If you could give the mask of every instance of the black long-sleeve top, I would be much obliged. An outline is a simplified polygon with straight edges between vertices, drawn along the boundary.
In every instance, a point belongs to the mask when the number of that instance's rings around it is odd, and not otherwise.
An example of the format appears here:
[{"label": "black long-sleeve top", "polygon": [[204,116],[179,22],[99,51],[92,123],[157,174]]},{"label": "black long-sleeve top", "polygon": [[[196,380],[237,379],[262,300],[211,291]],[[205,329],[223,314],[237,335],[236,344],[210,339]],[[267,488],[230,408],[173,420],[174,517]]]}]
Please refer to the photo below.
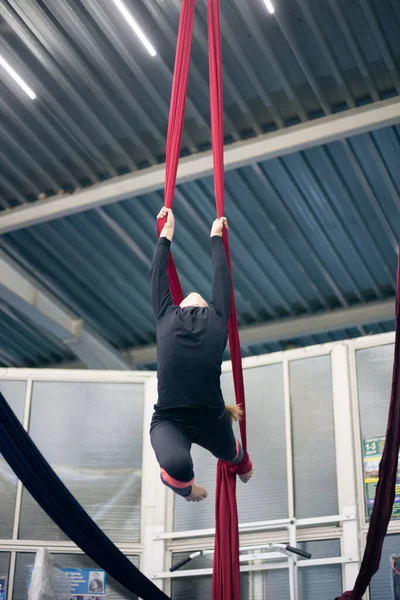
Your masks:
[{"label": "black long-sleeve top", "polygon": [[151,271],[151,291],[153,307],[157,322],[158,397],[157,409],[188,407],[218,407],[224,404],[220,384],[221,366],[228,336],[227,328],[230,312],[232,287],[225,249],[221,237],[215,235],[211,240],[212,266],[213,270],[212,283],[212,300],[207,308],[194,306],[182,308],[174,304],[170,289],[167,271],[170,243],[165,237],[159,239],[154,253]]}]

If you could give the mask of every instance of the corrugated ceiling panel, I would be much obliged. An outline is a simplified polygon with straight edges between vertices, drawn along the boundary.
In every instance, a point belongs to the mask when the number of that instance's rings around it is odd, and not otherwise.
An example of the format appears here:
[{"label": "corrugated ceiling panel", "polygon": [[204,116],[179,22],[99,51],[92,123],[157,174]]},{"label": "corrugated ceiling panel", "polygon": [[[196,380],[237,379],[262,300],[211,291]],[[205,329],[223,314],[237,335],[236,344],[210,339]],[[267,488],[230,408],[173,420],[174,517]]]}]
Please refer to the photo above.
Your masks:
[{"label": "corrugated ceiling panel", "polygon": [[[1,53],[27,81],[38,95],[31,103],[6,74],[0,75],[1,158],[0,209],[33,200],[43,193],[51,195],[62,189],[68,190],[164,160],[166,127],[180,5],[180,0],[126,0],[126,5],[139,22],[157,50],[157,57],[150,57],[111,2],[100,5],[93,0],[79,2],[51,0],[35,3],[14,0],[0,5]],[[222,5],[226,142],[236,140],[397,94],[400,90],[400,17],[397,2],[381,0],[378,7],[370,0],[355,3],[348,0],[317,0],[310,5],[306,0],[275,0],[276,13],[269,15],[262,1],[245,4],[240,0],[227,0]],[[210,145],[206,6],[205,0],[199,0],[197,4],[190,85],[183,153],[194,153]]]},{"label": "corrugated ceiling panel", "polygon": [[[386,299],[394,296],[396,263],[400,178],[394,157],[400,153],[400,141],[398,127],[386,129],[226,173],[226,206],[231,228],[231,244],[240,324],[245,325]],[[162,203],[162,194],[153,193],[3,236],[0,245],[72,310],[83,317],[95,331],[117,347],[124,348],[155,342],[155,326],[149,299],[148,277],[155,240],[155,217]],[[211,271],[208,244],[209,230],[215,215],[212,178],[180,185],[176,197],[175,211],[177,224],[173,250],[185,292],[197,290],[208,298],[210,293]],[[367,328],[355,328],[354,335],[369,333]],[[304,338],[300,344],[320,342]]]},{"label": "corrugated ceiling panel", "polygon": [[0,367],[21,367],[25,366],[38,367],[48,365],[54,365],[64,362],[73,360],[73,354],[60,342],[32,323],[12,307],[4,302],[0,302]]}]

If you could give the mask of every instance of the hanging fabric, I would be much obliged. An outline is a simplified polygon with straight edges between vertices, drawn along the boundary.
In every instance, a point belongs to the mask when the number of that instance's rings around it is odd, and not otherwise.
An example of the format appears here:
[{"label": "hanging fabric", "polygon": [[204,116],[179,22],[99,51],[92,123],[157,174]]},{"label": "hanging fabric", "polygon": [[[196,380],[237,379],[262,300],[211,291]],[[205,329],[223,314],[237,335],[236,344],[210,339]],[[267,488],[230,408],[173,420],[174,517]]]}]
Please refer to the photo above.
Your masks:
[{"label": "hanging fabric", "polygon": [[[237,318],[234,297],[232,293],[230,322],[228,328],[236,401],[244,411],[240,424],[241,438],[245,456],[240,466],[230,467],[222,461],[218,461],[216,487],[216,505],[215,510],[216,524],[213,578],[213,600],[240,600],[239,540],[236,495],[236,474],[247,473],[252,467],[247,451],[244,386]],[[195,0],[184,0],[182,4],[178,36],[171,100],[167,145],[165,194],[164,203],[167,208],[172,208],[181,145],[188,80],[195,5]],[[221,33],[220,22],[220,0],[208,0],[209,61],[210,77],[210,94],[212,145],[214,165],[214,181],[217,216],[224,217],[224,162],[223,157],[224,139]],[[176,269],[170,255],[168,271],[172,296],[176,305],[182,301],[183,296]],[[223,236],[229,267],[232,275],[231,259],[227,231],[225,230]],[[159,235],[166,221],[161,219],[158,224]]]},{"label": "hanging fabric", "polygon": [[379,479],[376,491],[374,505],[370,520],[367,542],[359,574],[352,592],[346,592],[339,600],[361,600],[367,589],[373,576],[379,568],[383,545],[392,512],[395,495],[398,461],[400,446],[400,378],[399,374],[400,362],[400,258],[397,270],[396,299],[395,344],[391,397],[385,443],[379,470]]},{"label": "hanging fabric", "polygon": [[121,552],[102,531],[90,517],[68,490],[44,458],[23,427],[0,392],[0,452],[16,475],[35,500],[61,530],[89,557],[112,577],[131,592],[144,600],[168,600],[167,596],[139,571]]},{"label": "hanging fabric", "polygon": [[[167,208],[172,208],[175,193],[177,172],[179,160],[187,96],[194,18],[196,0],[183,0],[182,5],[179,26],[173,78],[166,146],[166,165],[164,199],[164,203]],[[171,291],[175,304],[179,305],[183,298],[183,293],[177,272],[171,254],[169,258],[168,272]],[[167,219],[159,219],[157,223],[159,236]]]},{"label": "hanging fabric", "polygon": [[[240,575],[238,518],[236,495],[236,474],[249,472],[251,466],[247,451],[245,399],[240,343],[234,293],[232,293],[231,314],[228,326],[230,350],[236,402],[243,409],[243,416],[240,422],[241,439],[245,455],[241,465],[232,470],[224,461],[218,461],[217,470],[215,519],[215,538],[212,595],[213,600],[240,600]],[[209,0],[208,7],[209,78],[210,82],[210,99],[215,198],[218,218],[224,216],[224,132],[222,58],[220,15],[220,0]],[[227,231],[225,229],[223,238],[232,277],[231,258]]]}]

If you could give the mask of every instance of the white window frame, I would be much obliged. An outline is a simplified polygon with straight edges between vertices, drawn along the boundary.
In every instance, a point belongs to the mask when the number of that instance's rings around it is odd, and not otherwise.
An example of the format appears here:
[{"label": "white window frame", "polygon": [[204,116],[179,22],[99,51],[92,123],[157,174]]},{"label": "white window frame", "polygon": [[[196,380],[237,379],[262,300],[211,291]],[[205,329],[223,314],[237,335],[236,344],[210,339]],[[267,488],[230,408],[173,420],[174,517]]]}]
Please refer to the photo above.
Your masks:
[{"label": "white window frame", "polygon": [[[149,414],[156,400],[156,391],[154,386],[155,376],[154,372],[138,371],[102,371],[53,369],[55,370],[0,368],[0,386],[2,381],[26,381],[23,427],[27,430],[30,422],[33,384],[37,382],[109,383],[134,383],[143,384],[144,388],[142,464],[142,490],[140,543],[132,543],[116,544],[125,555],[138,557],[140,569],[149,570],[148,561],[148,545],[144,543],[149,536],[145,523],[152,522],[154,508],[148,498],[154,486],[154,477],[151,469],[146,470],[146,464],[152,458],[146,433],[149,426]],[[69,541],[27,540],[18,539],[22,502],[23,487],[18,479],[16,495],[12,539],[0,539],[0,552],[10,552],[10,563],[7,584],[7,600],[12,600],[13,594],[17,552],[35,553],[41,547],[48,548],[51,553],[58,554],[82,554],[81,550],[73,543]],[[164,514],[158,509],[158,516],[162,518]],[[160,543],[154,545],[159,553]]]},{"label": "white window frame", "polygon": [[[280,542],[295,544],[295,542],[338,539],[341,545],[341,557],[329,557],[308,561],[294,561],[295,570],[322,564],[341,564],[343,590],[352,589],[358,572],[361,553],[364,549],[368,524],[365,518],[364,488],[356,365],[356,353],[359,349],[394,344],[394,332],[361,338],[286,351],[263,356],[249,357],[243,360],[244,369],[276,364],[283,364],[286,452],[286,461],[288,477],[288,519],[240,525],[241,532],[240,543],[244,546],[249,546]],[[142,501],[140,543],[119,545],[124,554],[139,556],[141,570],[168,594],[173,577],[201,576],[209,574],[211,569],[194,569],[169,573],[173,552],[190,552],[213,547],[213,529],[184,532],[173,532],[174,494],[162,485],[159,478],[159,469],[151,447],[148,433],[154,405],[157,399],[157,380],[155,372],[38,370],[34,369],[0,369],[0,380],[27,381],[23,424],[27,427],[30,419],[32,386],[35,381],[127,383],[142,383],[144,388]],[[293,469],[289,365],[291,361],[330,355],[331,361],[334,429],[338,493],[338,516],[311,519],[295,519],[294,508]],[[10,552],[10,573],[7,599],[11,600],[17,552],[33,552],[45,545],[51,552],[72,554],[82,552],[71,542],[29,541],[17,539],[22,497],[22,485],[18,482],[13,535],[11,540],[0,540],[0,551]],[[290,568],[288,563],[257,562],[253,564],[241,564],[241,571],[258,573],[271,568]],[[392,521],[387,533],[400,533],[400,521]],[[223,363],[223,373],[232,372],[231,363]]]}]

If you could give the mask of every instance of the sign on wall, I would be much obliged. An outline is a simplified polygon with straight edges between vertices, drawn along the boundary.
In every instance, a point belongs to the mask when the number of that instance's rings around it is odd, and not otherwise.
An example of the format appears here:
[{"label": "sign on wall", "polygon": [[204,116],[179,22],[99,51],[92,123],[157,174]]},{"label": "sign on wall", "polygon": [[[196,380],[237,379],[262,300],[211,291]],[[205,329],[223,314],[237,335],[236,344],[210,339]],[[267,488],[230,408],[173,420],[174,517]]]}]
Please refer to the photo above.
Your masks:
[{"label": "sign on wall", "polygon": [[[63,572],[69,577],[71,585],[71,595],[70,600],[105,600],[107,593],[106,573],[102,570],[94,569],[62,568],[60,570]],[[30,573],[29,587],[30,588],[33,568],[32,566]],[[0,594],[0,600],[5,600]]]},{"label": "sign on wall", "polygon": [[68,575],[71,581],[71,600],[81,600],[104,599],[106,596],[106,576],[105,571],[89,569],[84,569],[62,568],[61,570]]},{"label": "sign on wall", "polygon": [[[385,436],[367,438],[363,442],[363,455],[366,508],[367,517],[368,519],[371,515],[374,504],[377,484],[379,477],[379,467],[382,456],[385,440]],[[400,519],[400,460],[399,463],[396,482],[396,493],[392,515],[392,519]]]}]

